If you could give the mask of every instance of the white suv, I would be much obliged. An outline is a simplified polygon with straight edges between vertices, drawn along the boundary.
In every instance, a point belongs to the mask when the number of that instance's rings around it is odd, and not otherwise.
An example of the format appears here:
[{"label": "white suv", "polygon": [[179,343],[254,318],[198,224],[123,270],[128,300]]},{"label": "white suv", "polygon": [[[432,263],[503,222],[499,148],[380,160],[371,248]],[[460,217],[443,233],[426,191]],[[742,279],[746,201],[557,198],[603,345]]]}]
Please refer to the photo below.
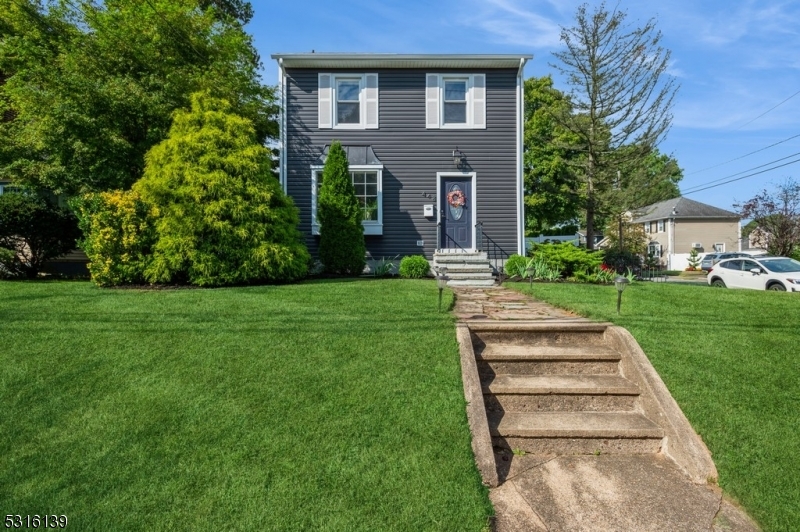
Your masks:
[{"label": "white suv", "polygon": [[723,260],[714,265],[708,274],[707,281],[709,285],[716,287],[743,288],[750,289],[800,292],[800,262],[789,257],[748,257]]}]

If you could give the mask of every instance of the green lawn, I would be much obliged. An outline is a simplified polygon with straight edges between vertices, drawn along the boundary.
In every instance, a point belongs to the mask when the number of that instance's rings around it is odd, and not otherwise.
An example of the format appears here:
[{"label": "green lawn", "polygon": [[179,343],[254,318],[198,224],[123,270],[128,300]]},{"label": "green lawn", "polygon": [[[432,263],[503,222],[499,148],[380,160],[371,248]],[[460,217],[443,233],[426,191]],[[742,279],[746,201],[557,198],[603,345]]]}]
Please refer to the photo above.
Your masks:
[{"label": "green lawn", "polygon": [[471,453],[453,318],[436,312],[437,292],[433,281],[315,281],[296,285],[206,290],[104,290],[82,282],[0,282],[0,514],[65,514],[75,530],[482,530],[492,510]]},{"label": "green lawn", "polygon": [[[534,284],[533,293],[535,297],[594,319],[613,322],[626,328],[634,335],[692,424],[711,450],[720,475],[720,484],[727,493],[739,501],[764,528],[771,531],[797,531],[800,523],[800,328],[800,294],[714,289],[705,286],[639,282],[624,291],[621,316],[616,315],[616,292],[613,286],[577,284]],[[528,284],[510,282],[509,286],[529,293]]]}]

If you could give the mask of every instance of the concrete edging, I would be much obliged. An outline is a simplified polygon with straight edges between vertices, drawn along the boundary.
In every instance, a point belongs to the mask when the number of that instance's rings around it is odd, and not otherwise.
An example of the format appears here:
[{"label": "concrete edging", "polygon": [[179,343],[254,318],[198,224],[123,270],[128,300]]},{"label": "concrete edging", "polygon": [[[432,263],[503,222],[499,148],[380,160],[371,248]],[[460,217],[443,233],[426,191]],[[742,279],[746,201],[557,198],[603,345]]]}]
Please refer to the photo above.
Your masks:
[{"label": "concrete edging", "polygon": [[665,432],[662,452],[685,472],[696,483],[716,483],[718,474],[710,452],[700,437],[696,433],[634,337],[624,328],[617,326],[609,326],[606,331],[609,342],[622,356],[622,364],[623,376],[635,382],[641,389],[642,407],[646,416],[658,424]]},{"label": "concrete edging", "polygon": [[496,468],[491,438],[484,403],[481,385],[469,327],[464,323],[456,323],[457,340],[459,344],[460,358],[465,398],[467,402],[467,416],[472,438],[472,447],[476,462],[484,484],[492,488],[499,486],[499,479]]}]

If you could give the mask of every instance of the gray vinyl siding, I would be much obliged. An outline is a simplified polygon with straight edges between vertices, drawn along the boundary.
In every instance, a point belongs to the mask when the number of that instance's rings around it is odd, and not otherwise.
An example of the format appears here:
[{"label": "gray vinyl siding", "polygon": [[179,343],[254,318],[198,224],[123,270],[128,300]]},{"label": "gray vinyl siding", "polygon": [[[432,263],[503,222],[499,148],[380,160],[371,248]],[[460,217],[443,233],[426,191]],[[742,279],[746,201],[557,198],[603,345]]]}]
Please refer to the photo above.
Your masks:
[{"label": "gray vinyl siding", "polygon": [[[456,172],[451,153],[456,147],[465,154],[471,171],[476,173],[477,220],[484,222],[484,232],[508,254],[517,252],[516,117],[516,70],[508,69],[457,72],[467,74],[486,73],[486,130],[425,129],[425,70],[379,70],[379,129],[367,130],[317,129],[317,104],[318,69],[288,69],[287,74],[287,191],[293,198],[301,213],[301,229],[307,236],[307,243],[312,254],[316,255],[318,238],[311,235],[311,166],[321,154],[323,147],[334,139],[346,144],[369,144],[383,164],[383,235],[366,237],[367,249],[375,258],[424,253],[429,259],[435,250],[438,217],[428,219],[423,216],[423,204],[437,204],[437,172]],[[416,246],[418,240],[424,240],[424,248]],[[436,73],[448,73],[444,68]]]}]

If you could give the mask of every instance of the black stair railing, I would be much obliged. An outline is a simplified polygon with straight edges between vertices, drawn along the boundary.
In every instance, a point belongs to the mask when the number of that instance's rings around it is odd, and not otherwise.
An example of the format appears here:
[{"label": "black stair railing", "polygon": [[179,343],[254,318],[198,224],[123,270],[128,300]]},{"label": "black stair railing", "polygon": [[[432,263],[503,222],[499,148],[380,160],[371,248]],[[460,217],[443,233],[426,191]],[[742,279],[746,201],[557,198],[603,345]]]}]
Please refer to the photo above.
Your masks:
[{"label": "black stair railing", "polygon": [[501,274],[501,261],[507,259],[510,255],[486,233],[483,228],[483,221],[476,222],[476,250],[486,252],[488,258],[496,274]]}]

